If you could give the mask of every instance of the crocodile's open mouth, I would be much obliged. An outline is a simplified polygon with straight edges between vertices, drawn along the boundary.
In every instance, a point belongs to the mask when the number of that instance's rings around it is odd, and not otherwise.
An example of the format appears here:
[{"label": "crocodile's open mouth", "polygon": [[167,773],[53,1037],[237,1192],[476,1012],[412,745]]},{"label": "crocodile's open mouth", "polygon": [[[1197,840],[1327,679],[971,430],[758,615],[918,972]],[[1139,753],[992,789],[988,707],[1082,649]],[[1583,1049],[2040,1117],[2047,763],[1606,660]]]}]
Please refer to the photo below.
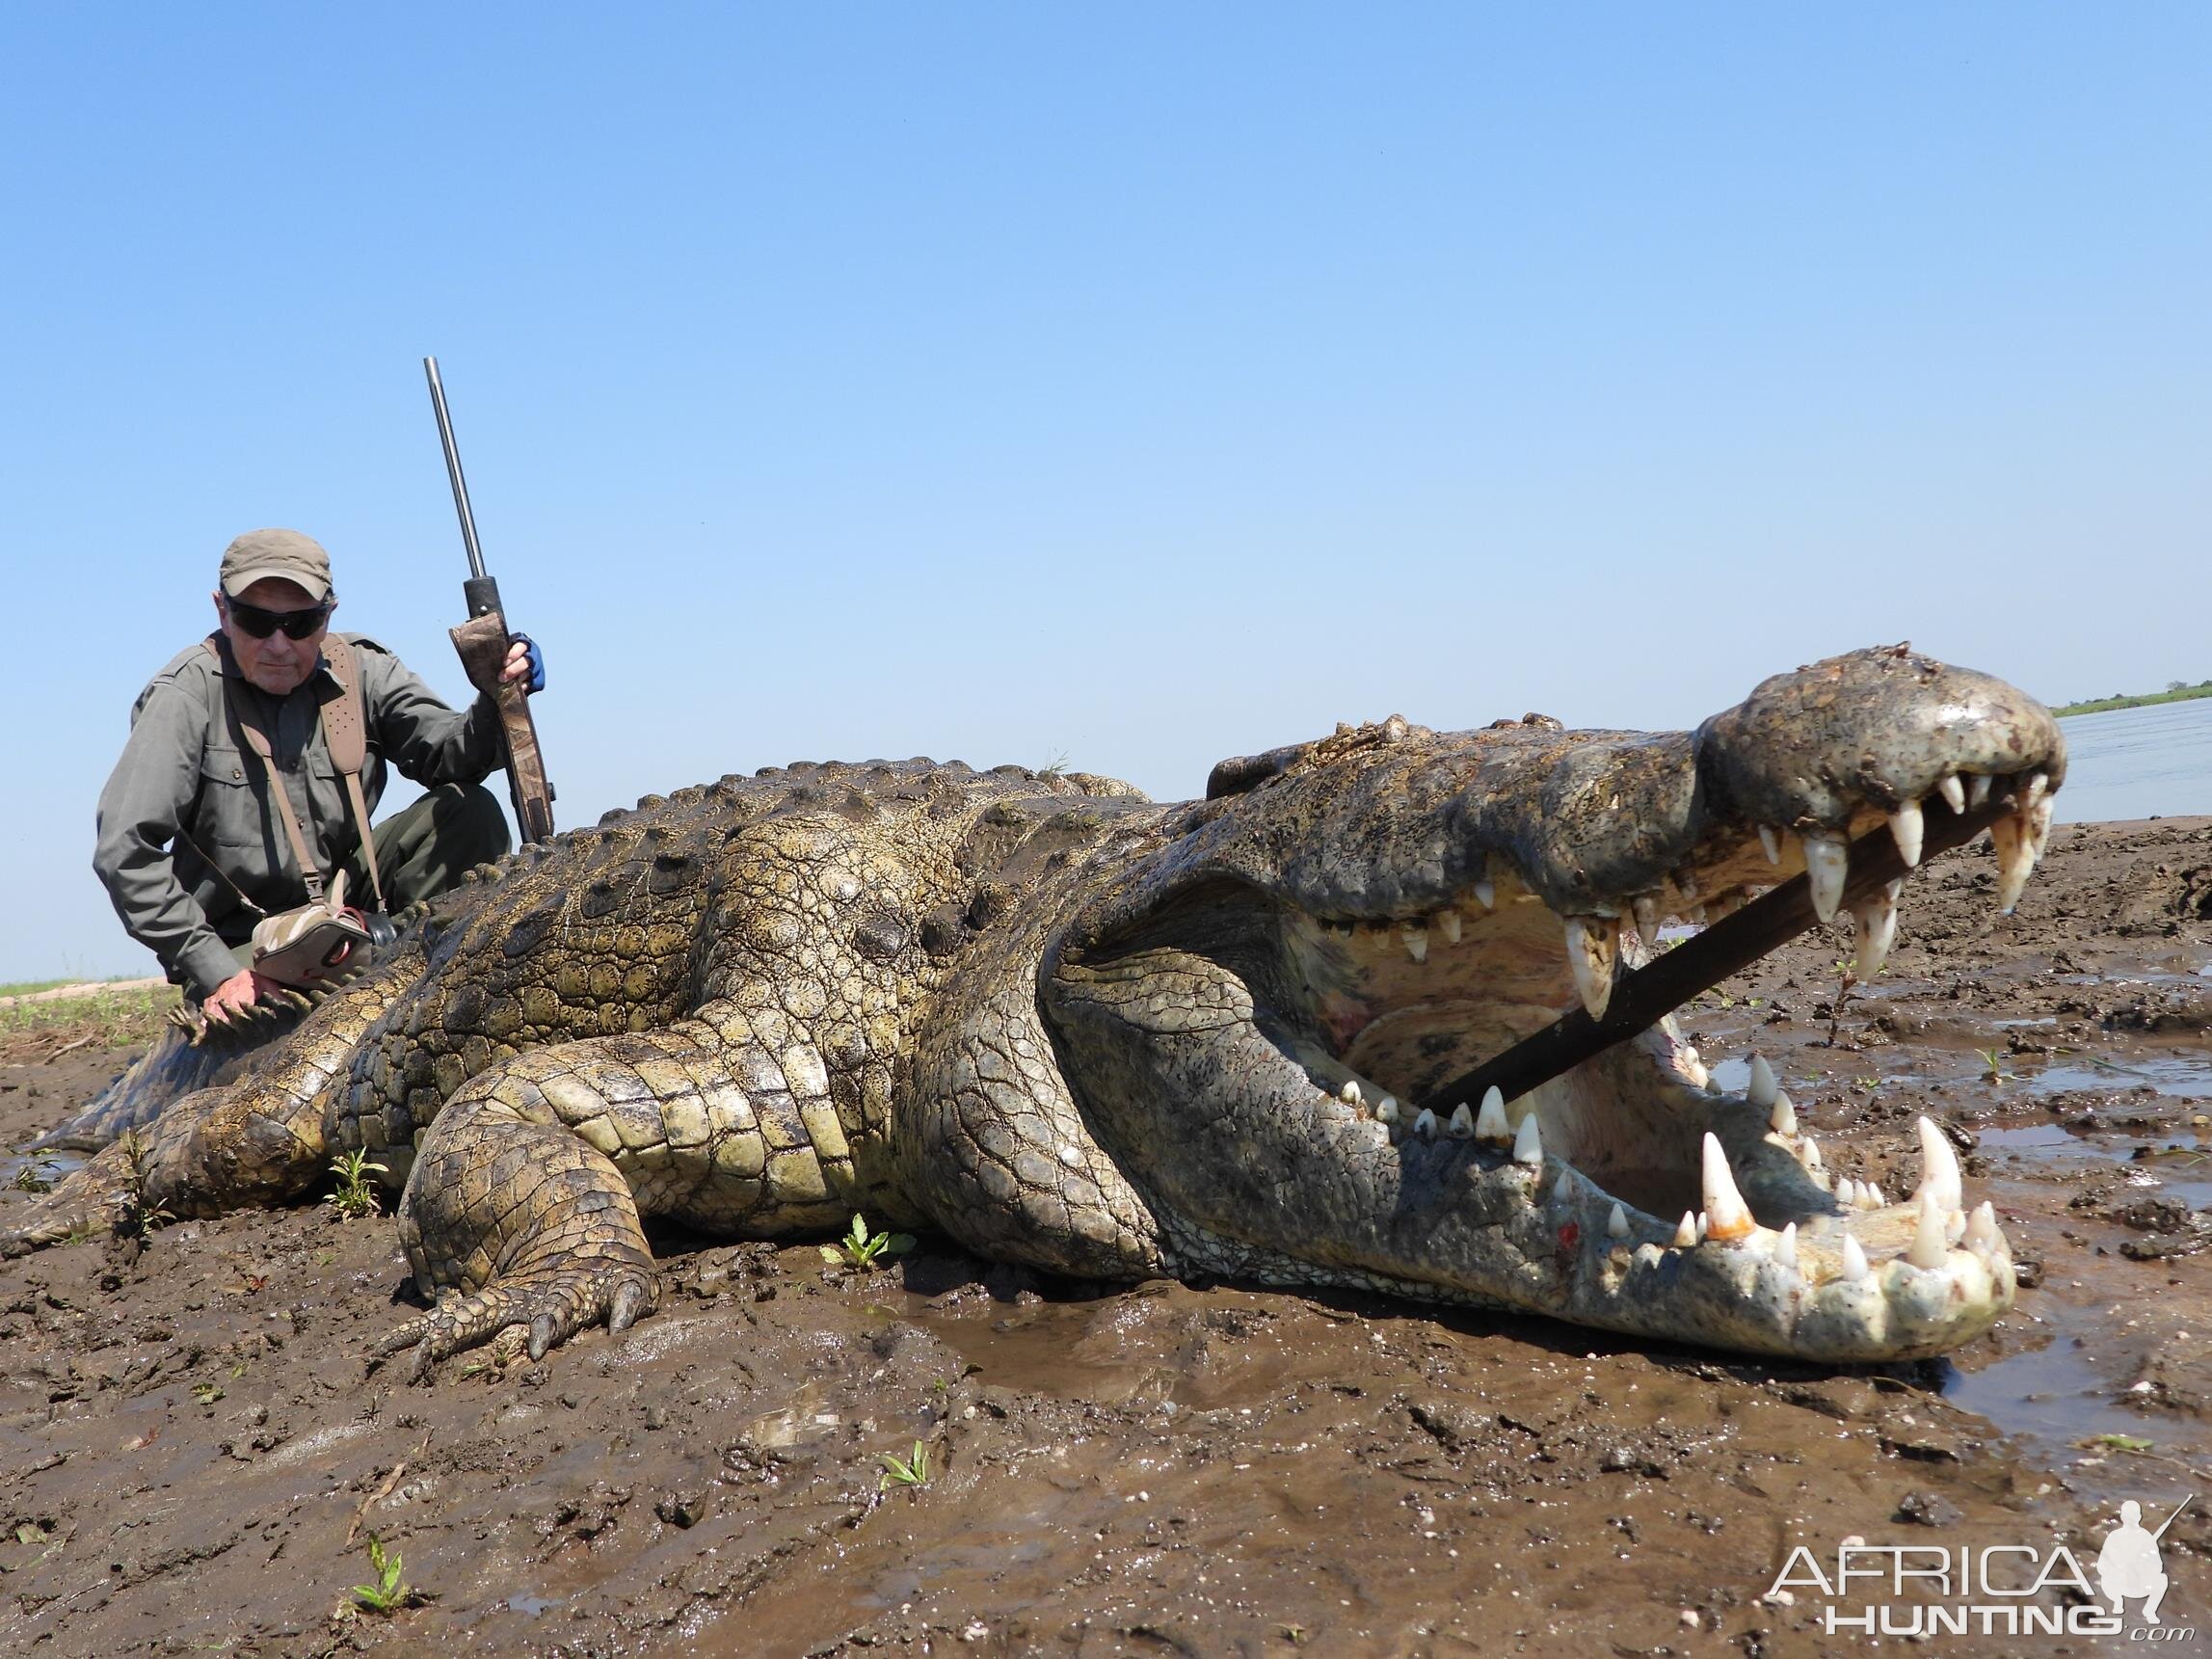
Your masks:
[{"label": "crocodile's open mouth", "polygon": [[[1725,975],[1679,979],[1642,1024],[1522,1091],[1452,1087],[1579,1007],[1597,1021],[1654,953],[1801,874],[1805,923],[1850,911],[1860,976],[1877,973],[1895,937],[1905,879],[1851,882],[1852,861],[1917,868],[1925,842],[1951,843],[1993,814],[2001,908],[2011,909],[2043,844],[2064,754],[2047,715],[1937,704],[1946,741],[1932,748],[1855,734],[1856,775],[1771,757],[1793,810],[1770,819],[1741,811],[1756,789],[1719,787],[1731,759],[1716,752],[1774,682],[1672,755],[1621,758],[1634,739],[1600,734],[1598,815],[1648,813],[1633,855],[1602,861],[1557,817],[1539,835],[1479,832],[1466,796],[1438,842],[1471,849],[1438,859],[1425,843],[1384,882],[1312,875],[1255,882],[1221,856],[1142,915],[1126,911],[1059,961],[1048,1003],[1084,1065],[1136,1066],[1153,1100],[1184,1099],[1223,1126],[1219,1152],[1181,1132],[1186,1159],[1148,1169],[1173,1195],[1162,1211],[1208,1221],[1176,1243],[1205,1265],[1282,1275],[1292,1254],[1316,1277],[1379,1283],[1400,1293],[1507,1303],[1611,1327],[1826,1359],[1889,1358],[1939,1351],[1987,1327],[2014,1296],[2010,1253],[1987,1202],[1968,1209],[1957,1157],[1939,1129],[1922,1121],[1920,1179],[1908,1194],[1831,1176],[1767,1064],[1755,1058],[1744,1092],[1720,1091],[1666,1013]],[[1556,781],[1566,736],[1529,735]],[[1671,792],[1652,780],[1673,765],[1696,776]],[[1103,1124],[1118,1150],[1146,1124]],[[1402,820],[1369,839],[1404,847]]]}]

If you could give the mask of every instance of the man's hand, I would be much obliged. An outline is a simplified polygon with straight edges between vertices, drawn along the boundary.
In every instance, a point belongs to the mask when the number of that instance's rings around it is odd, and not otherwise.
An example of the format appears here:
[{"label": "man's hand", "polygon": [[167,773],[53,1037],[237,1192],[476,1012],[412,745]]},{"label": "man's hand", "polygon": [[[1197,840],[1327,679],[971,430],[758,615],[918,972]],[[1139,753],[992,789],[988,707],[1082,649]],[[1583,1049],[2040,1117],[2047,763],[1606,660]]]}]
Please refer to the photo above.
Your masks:
[{"label": "man's hand", "polygon": [[512,638],[500,675],[501,683],[523,681],[525,693],[532,694],[543,691],[545,684],[545,669],[542,650],[527,635],[516,634]]},{"label": "man's hand", "polygon": [[206,998],[201,1005],[202,1012],[217,1023],[227,1024],[234,1015],[242,1012],[281,988],[278,982],[246,968],[227,979]]}]

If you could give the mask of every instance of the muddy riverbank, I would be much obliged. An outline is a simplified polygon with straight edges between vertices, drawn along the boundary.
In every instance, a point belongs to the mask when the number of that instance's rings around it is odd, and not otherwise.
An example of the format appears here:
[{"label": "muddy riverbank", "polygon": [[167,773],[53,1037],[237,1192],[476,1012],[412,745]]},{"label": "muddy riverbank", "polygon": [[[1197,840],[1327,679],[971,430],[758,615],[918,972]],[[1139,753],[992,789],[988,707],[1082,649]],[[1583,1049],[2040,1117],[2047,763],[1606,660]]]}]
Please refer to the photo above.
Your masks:
[{"label": "muddy riverbank", "polygon": [[[1993,1199],[2029,1282],[2011,1320],[1946,1361],[1874,1371],[1805,1368],[1613,1340],[1557,1325],[1224,1285],[1107,1288],[1042,1281],[929,1246],[876,1273],[826,1267],[816,1249],[661,1239],[662,1309],[617,1344],[593,1334],[540,1362],[475,1354],[422,1387],[361,1358],[371,1339],[411,1311],[390,1218],[342,1220],[329,1205],[164,1227],[144,1250],[95,1239],[0,1267],[0,1649],[35,1653],[1805,1653],[1858,1650],[1863,1637],[1824,1633],[1824,1606],[1908,1619],[1921,1592],[1764,1595],[1799,1544],[1829,1570],[1845,1538],[1879,1545],[2067,1547],[2088,1569],[2128,1498],[2155,1523],[2193,1490],[2212,1500],[2212,819],[2062,827],[2015,917],[1995,915],[1985,848],[1952,856],[1911,886],[1890,972],[1837,1003],[1842,937],[1811,934],[1682,1014],[1724,1082],[1755,1047],[1771,1058],[1837,1172],[1908,1189],[1915,1117],[1927,1112],[1967,1146],[1968,1197]],[[83,1052],[0,1070],[0,1141],[17,1146],[91,1094],[120,1059]],[[2167,1531],[2165,1626],[2212,1646],[2212,1502]],[[1938,1636],[1927,1652],[2080,1653],[2143,1646],[2118,1637]],[[375,1534],[423,1600],[388,1615],[350,1611]],[[928,1479],[887,1483],[885,1458],[920,1445]],[[2032,1604],[2063,1611],[2070,1596],[2055,1580]]]}]

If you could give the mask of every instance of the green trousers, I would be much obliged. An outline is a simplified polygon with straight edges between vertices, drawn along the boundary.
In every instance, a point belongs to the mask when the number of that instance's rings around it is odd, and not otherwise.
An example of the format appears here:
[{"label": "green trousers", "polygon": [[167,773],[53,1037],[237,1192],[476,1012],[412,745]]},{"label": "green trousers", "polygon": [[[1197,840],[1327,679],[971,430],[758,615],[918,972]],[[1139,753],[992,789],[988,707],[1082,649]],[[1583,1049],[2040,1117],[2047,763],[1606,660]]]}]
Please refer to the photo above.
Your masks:
[{"label": "green trousers", "polygon": [[[386,910],[394,913],[451,889],[468,868],[504,856],[513,846],[506,816],[497,800],[481,785],[447,784],[426,791],[417,801],[375,825],[372,831]],[[364,857],[358,851],[345,867],[349,900],[367,910],[376,906]],[[251,940],[233,947],[232,955],[242,968],[252,965]]]}]

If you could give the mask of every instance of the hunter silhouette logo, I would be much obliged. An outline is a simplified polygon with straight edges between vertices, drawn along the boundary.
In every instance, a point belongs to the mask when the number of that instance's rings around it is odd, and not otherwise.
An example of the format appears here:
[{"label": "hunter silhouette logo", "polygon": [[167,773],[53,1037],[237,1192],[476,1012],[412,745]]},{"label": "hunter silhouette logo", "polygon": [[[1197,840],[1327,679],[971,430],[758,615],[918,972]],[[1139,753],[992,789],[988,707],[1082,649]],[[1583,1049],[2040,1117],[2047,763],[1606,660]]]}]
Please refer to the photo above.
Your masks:
[{"label": "hunter silhouette logo", "polygon": [[[2067,1545],[1955,1546],[1871,1544],[1854,1536],[1838,1544],[1832,1565],[1823,1564],[1806,1545],[1796,1546],[1767,1592],[1767,1599],[1787,1603],[1809,1589],[1827,1599],[1820,1610],[1821,1627],[1828,1634],[1928,1637],[1947,1634],[2060,1635],[2123,1635],[2133,1642],[2191,1644],[2195,1629],[2163,1624],[2158,1612],[2170,1586],[2159,1547],[2166,1531],[2197,1501],[2192,1492],[2152,1531],[2143,1527],[2141,1504],[2125,1501],[2094,1562],[2094,1581]],[[2130,1624],[2124,1604],[2140,1600],[2139,1621]]]},{"label": "hunter silhouette logo", "polygon": [[2098,1557],[2096,1570],[2101,1589],[2116,1616],[2124,1616],[2123,1602],[2128,1598],[2144,1597],[2141,1617],[2147,1625],[2160,1624],[2157,1610],[2170,1585],[2162,1564],[2159,1542],[2168,1529],[2195,1499],[2192,1492],[2153,1533],[2141,1527],[2141,1505],[2131,1500],[2121,1504],[2121,1523],[2107,1539]]}]

